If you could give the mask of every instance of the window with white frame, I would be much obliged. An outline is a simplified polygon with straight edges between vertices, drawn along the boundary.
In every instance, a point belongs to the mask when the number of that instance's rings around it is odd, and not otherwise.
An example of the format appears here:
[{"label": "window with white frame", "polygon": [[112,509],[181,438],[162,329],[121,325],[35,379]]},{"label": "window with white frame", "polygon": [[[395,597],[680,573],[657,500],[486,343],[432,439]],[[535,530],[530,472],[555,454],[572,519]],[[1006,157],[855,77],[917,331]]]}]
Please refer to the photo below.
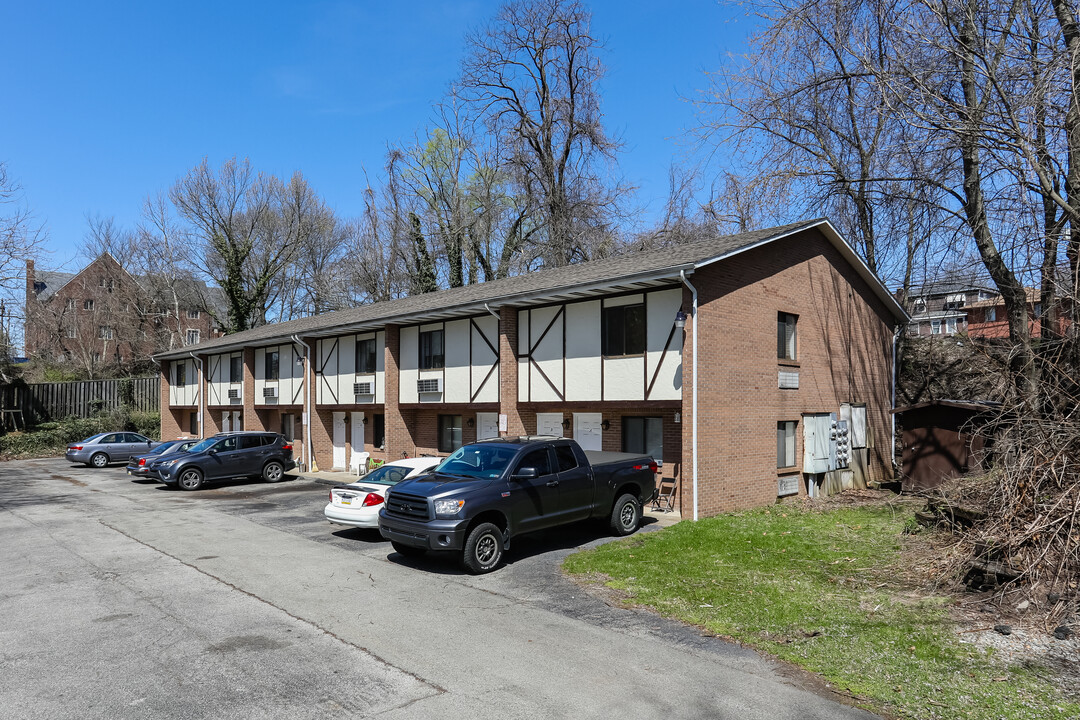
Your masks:
[{"label": "window with white frame", "polygon": [[194,345],[200,343],[200,331],[196,329],[189,329],[187,332],[187,345]]},{"label": "window with white frame", "polygon": [[936,335],[941,333],[941,320],[933,320],[930,322],[931,328],[931,334]]},{"label": "window with white frame", "polygon": [[109,340],[113,339],[113,329],[109,326],[99,326],[99,338],[102,339]]},{"label": "window with white frame", "polygon": [[957,318],[946,318],[946,334],[955,334],[957,331]]},{"label": "window with white frame", "polygon": [[419,369],[423,370],[432,369],[439,369],[444,367],[444,333],[441,329],[419,333]]},{"label": "window with white frame", "polygon": [[177,362],[175,365],[175,376],[174,385],[178,387],[182,387],[186,385],[186,371],[187,367],[185,362]]},{"label": "window with white frame", "polygon": [[987,307],[985,315],[985,320],[988,322],[994,322],[997,320],[996,313],[996,307]]},{"label": "window with white frame", "polygon": [[188,309],[187,312],[187,318],[190,319],[195,320],[200,318],[200,311],[197,309]]},{"label": "window with white frame", "polygon": [[604,356],[613,357],[644,354],[646,346],[646,321],[645,304],[637,304],[603,307],[602,322],[601,352]]},{"label": "window with white frame", "polygon": [[84,310],[92,311],[94,308],[94,299],[85,299],[83,305]]},{"label": "window with white frame", "polygon": [[76,302],[74,298],[69,298],[66,302],[66,308],[73,311],[76,307]]},{"label": "window with white frame", "polygon": [[68,327],[66,330],[66,336],[69,338],[77,338],[77,333],[75,327]]},{"label": "window with white frame", "polygon": [[796,466],[796,434],[797,421],[781,421],[776,423],[777,433],[777,468],[780,469],[792,468]]}]

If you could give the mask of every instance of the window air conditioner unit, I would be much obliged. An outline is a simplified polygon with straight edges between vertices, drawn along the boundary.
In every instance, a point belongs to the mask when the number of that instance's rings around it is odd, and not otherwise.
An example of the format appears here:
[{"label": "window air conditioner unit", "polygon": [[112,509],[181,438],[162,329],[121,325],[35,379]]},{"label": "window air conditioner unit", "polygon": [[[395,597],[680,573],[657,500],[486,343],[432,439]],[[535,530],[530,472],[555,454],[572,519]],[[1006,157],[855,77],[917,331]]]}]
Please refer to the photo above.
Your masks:
[{"label": "window air conditioner unit", "polygon": [[439,393],[443,392],[442,383],[442,378],[434,378],[432,379],[424,379],[418,380],[417,385],[418,393]]},{"label": "window air conditioner unit", "polygon": [[353,389],[354,395],[373,395],[373,382],[359,382],[354,384]]},{"label": "window air conditioner unit", "polygon": [[264,387],[263,394],[264,398],[278,398],[278,389],[275,385],[274,387]]},{"label": "window air conditioner unit", "polygon": [[228,389],[228,399],[239,399],[240,395],[240,389]]}]

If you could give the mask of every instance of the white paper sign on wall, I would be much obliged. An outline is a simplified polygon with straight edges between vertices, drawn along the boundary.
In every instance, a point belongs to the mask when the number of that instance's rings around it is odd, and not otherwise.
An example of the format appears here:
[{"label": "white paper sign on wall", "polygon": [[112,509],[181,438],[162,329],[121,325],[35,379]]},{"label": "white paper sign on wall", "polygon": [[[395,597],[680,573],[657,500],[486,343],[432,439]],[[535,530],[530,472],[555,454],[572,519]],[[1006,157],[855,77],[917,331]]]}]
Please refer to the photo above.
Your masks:
[{"label": "white paper sign on wall", "polygon": [[498,422],[499,428],[499,432],[508,432],[508,416],[505,414],[499,414]]}]

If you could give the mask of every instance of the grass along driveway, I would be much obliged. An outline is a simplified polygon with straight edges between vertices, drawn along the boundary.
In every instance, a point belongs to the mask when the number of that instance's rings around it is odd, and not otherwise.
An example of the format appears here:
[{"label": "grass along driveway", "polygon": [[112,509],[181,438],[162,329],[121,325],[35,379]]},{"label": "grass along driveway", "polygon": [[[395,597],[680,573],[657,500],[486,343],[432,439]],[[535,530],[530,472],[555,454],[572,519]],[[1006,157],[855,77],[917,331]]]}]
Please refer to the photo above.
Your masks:
[{"label": "grass along driveway", "polygon": [[816,673],[868,709],[912,718],[1080,718],[1080,704],[1062,698],[1042,667],[998,663],[987,651],[958,640],[957,628],[948,615],[949,597],[905,592],[894,573],[902,562],[900,538],[911,509],[881,505],[824,510],[785,505],[678,524],[659,532],[643,534],[568,557],[563,568],[618,590],[628,603],[650,607],[662,614],[741,642]]}]

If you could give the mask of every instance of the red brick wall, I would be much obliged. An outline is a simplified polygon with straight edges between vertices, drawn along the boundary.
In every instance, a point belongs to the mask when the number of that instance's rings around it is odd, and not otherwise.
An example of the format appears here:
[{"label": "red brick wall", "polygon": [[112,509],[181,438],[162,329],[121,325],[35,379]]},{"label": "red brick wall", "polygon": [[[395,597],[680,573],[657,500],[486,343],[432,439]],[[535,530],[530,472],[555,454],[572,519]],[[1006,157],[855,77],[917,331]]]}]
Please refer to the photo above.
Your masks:
[{"label": "red brick wall", "polygon": [[[517,360],[518,334],[517,322],[518,310],[513,307],[501,307],[500,311],[499,334],[499,344],[500,360],[499,364],[500,384],[500,413],[507,415],[507,430],[505,434],[512,437],[526,433],[525,420],[518,407],[518,364]],[[535,431],[535,418],[533,418],[534,429]]]},{"label": "red brick wall", "polygon": [[[777,501],[776,422],[797,420],[797,463],[801,466],[803,413],[839,412],[841,402],[866,402],[871,450],[871,478],[891,477],[891,441],[890,434],[892,317],[877,297],[825,238],[815,231],[784,239],[699,270],[690,279],[699,290],[699,399],[702,409],[699,419],[699,514],[705,516]],[[692,509],[692,324],[688,321],[684,355],[682,446],[685,479],[680,488],[683,509]],[[783,362],[776,359],[777,312],[797,314],[797,361],[783,369],[799,371],[799,390],[779,390],[776,376]],[[683,302],[688,309],[692,298],[687,290]]]}]

